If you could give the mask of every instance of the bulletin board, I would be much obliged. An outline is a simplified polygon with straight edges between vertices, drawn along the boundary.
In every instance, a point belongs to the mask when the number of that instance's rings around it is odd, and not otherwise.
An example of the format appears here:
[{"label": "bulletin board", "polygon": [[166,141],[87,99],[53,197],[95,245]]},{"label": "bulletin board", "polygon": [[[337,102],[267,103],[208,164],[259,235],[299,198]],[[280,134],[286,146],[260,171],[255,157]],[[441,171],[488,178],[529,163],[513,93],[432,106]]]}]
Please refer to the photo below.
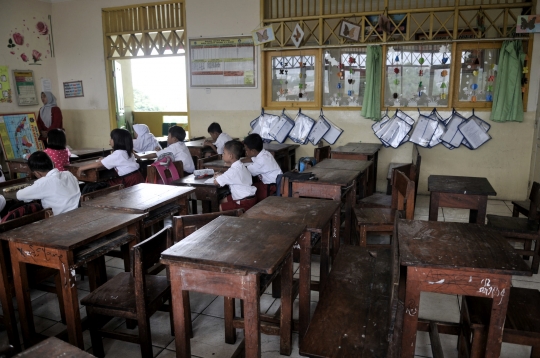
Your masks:
[{"label": "bulletin board", "polygon": [[251,36],[237,36],[235,37],[197,38],[189,39],[190,79],[190,86],[195,88],[198,87],[206,88],[210,87],[237,88],[257,88],[255,47]]},{"label": "bulletin board", "polygon": [[33,71],[29,70],[13,70],[14,86],[16,90],[17,96],[17,102],[19,106],[38,105],[38,99],[35,84],[34,76]]},{"label": "bulletin board", "polygon": [[0,115],[0,142],[6,159],[17,159],[34,152],[38,150],[44,150],[43,144],[39,139],[39,131],[34,113],[18,113],[16,114],[4,114]]}]

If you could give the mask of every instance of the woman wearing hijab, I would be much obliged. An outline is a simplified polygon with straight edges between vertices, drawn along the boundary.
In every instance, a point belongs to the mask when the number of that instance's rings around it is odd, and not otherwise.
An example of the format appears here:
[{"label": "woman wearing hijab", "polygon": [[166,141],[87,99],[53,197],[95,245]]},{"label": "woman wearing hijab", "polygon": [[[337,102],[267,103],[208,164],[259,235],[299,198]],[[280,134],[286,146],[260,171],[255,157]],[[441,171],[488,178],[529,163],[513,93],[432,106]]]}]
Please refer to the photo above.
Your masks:
[{"label": "woman wearing hijab", "polygon": [[133,147],[136,152],[157,151],[162,149],[158,141],[150,131],[148,126],[144,124],[134,124],[133,127],[135,133],[134,134]]},{"label": "woman wearing hijab", "polygon": [[38,117],[37,122],[38,128],[40,132],[40,137],[39,139],[46,143],[47,134],[49,130],[54,129],[63,129],[62,113],[56,102],[56,98],[54,96],[51,92],[41,92],[41,99],[44,105],[44,106],[40,108]]}]

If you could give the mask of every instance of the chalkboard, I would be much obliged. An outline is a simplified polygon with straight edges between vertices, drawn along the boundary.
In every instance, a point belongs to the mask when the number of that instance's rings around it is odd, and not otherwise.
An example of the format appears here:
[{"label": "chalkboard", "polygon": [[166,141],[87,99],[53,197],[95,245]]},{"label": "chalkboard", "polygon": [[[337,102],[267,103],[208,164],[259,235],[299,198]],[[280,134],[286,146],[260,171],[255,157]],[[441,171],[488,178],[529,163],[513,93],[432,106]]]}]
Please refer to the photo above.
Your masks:
[{"label": "chalkboard", "polygon": [[255,47],[251,36],[239,36],[235,37],[199,38],[189,39],[190,79],[190,86],[206,88],[213,87],[248,88],[256,88],[257,86]]}]

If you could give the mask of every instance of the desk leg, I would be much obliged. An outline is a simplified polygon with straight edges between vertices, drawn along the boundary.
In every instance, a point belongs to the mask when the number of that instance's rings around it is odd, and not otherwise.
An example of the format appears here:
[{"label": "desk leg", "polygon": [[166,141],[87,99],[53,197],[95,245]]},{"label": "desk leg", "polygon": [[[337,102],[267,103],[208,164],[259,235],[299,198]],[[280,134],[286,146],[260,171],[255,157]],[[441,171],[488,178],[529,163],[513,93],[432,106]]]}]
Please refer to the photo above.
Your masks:
[{"label": "desk leg", "polygon": [[87,263],[89,284],[90,288],[90,292],[92,292],[107,281],[106,269],[105,264],[104,256],[99,257]]},{"label": "desk leg", "polygon": [[8,242],[0,242],[0,300],[3,310],[3,322],[7,331],[9,344],[14,347],[15,352],[21,352],[21,346],[13,302],[12,295],[12,289],[13,287],[10,282],[8,276],[8,269],[6,265],[6,256],[9,256]]},{"label": "desk leg", "polygon": [[[402,348],[401,357],[406,358],[410,358],[414,357],[417,331],[418,316],[419,308],[420,296],[419,281],[406,281],[406,292],[404,304],[405,305],[402,335]],[[412,271],[416,268],[412,267],[408,267],[407,277],[410,278],[415,274]]]},{"label": "desk leg", "polygon": [[478,196],[478,205],[477,210],[473,210],[473,209],[470,210],[469,221],[471,223],[476,223],[481,225],[485,225],[485,221],[487,208],[487,196]]},{"label": "desk leg", "polygon": [[[305,230],[300,240],[300,259],[299,288],[299,336],[301,340],[306,333],[310,318],[310,304],[311,282],[311,233]],[[283,296],[285,288],[283,287],[285,267],[282,268],[282,280],[281,295]],[[283,301],[282,303],[282,309],[283,307]]]},{"label": "desk leg", "polygon": [[[259,274],[251,273],[246,276],[245,287],[246,287],[244,305],[245,315],[244,319],[245,341],[245,358],[254,358],[261,357],[261,343],[260,320],[260,297],[259,293],[260,279]],[[283,302],[281,308],[283,311]],[[178,352],[178,345],[177,347],[177,354]]]},{"label": "desk leg", "polygon": [[[508,303],[509,297],[508,293],[501,298],[497,297],[492,300],[492,308],[490,318],[490,322],[487,339],[485,357],[496,358],[500,356],[502,343],[503,331]],[[510,292],[510,287],[506,287],[506,292]]]},{"label": "desk leg", "polygon": [[353,245],[351,232],[352,228],[352,214],[353,208],[356,202],[356,181],[353,181],[352,185],[349,191],[346,195],[346,200],[345,207],[346,205],[345,216],[345,239],[348,244]]},{"label": "desk leg", "polygon": [[177,202],[177,203],[180,207],[180,209],[178,215],[188,215],[188,199],[185,197],[181,197]]},{"label": "desk leg", "polygon": [[330,221],[322,231],[321,240],[320,265],[320,274],[319,289],[321,293],[329,271],[330,246],[330,240],[331,232],[331,224]]},{"label": "desk leg", "polygon": [[438,219],[438,211],[439,205],[440,193],[436,192],[430,192],[430,196],[429,217],[429,221],[437,221]]},{"label": "desk leg", "polygon": [[[23,337],[23,342],[26,347],[30,347],[36,343],[36,335],[30,296],[26,266],[25,262],[19,262],[16,255],[12,255],[13,280],[15,288],[20,321]],[[10,243],[11,252],[16,252],[15,246]]]},{"label": "desk leg", "polygon": [[[292,252],[285,261],[281,271],[281,306],[280,329],[280,354],[283,355],[290,356],[292,349],[292,322],[293,306],[292,308],[293,301],[292,297],[293,285],[293,265]],[[300,315],[301,328],[300,329],[302,332],[303,321],[304,321]],[[309,298],[307,304],[308,310],[308,314],[307,318],[309,319]],[[300,305],[301,314],[302,310],[302,302]],[[308,283],[308,292],[310,292],[310,288]],[[302,337],[304,333],[300,333],[300,337]],[[311,255],[311,247],[309,252]],[[300,293],[300,300],[302,297]],[[307,325],[305,327],[307,331]],[[302,282],[300,284],[302,287]]]},{"label": "desk leg", "polygon": [[339,206],[333,216],[332,223],[332,263],[333,263],[338,252],[340,247],[340,209]]},{"label": "desk leg", "polygon": [[[74,271],[72,277],[72,270],[70,270],[70,266],[67,260],[62,258],[60,261],[61,265],[60,272],[60,279],[61,281],[64,304],[69,343],[80,348],[80,349],[84,350],[84,345],[79,307],[79,303]],[[68,252],[64,252],[64,257],[68,258]]]},{"label": "desk leg", "polygon": [[170,265],[171,277],[175,277],[171,281],[172,300],[173,304],[172,306],[174,318],[175,344],[177,357],[186,358],[191,358],[190,336],[188,332],[188,324],[191,324],[184,300],[190,296],[183,294],[188,291],[183,291],[183,282],[181,268]]}]

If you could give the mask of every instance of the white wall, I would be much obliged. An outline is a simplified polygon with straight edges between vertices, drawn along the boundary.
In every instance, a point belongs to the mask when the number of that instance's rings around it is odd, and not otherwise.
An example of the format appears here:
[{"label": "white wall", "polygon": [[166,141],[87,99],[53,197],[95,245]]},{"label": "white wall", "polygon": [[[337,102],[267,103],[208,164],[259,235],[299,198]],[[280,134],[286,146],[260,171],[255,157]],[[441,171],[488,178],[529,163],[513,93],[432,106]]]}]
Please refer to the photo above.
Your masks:
[{"label": "white wall", "polygon": [[[60,84],[65,81],[82,80],[86,97],[75,99],[60,99],[59,103],[64,112],[65,122],[69,140],[79,146],[107,146],[109,129],[101,15],[101,8],[148,2],[133,0],[100,0],[84,1],[78,0],[52,4],[56,54],[57,80],[55,84],[60,94]],[[442,147],[429,150],[420,150],[423,156],[420,185],[420,192],[427,192],[426,179],[431,174],[443,174],[485,176],[489,179],[502,199],[524,199],[526,195],[533,141],[534,115],[537,105],[540,70],[538,66],[530,65],[531,75],[528,111],[524,123],[491,123],[493,140],[478,150],[472,152],[464,148],[449,151]],[[259,87],[255,89],[211,89],[210,95],[203,89],[189,89],[189,102],[192,131],[194,135],[205,135],[207,126],[213,121],[220,121],[224,130],[235,136],[245,136],[249,129],[249,122],[259,114],[261,103],[260,73],[258,73]],[[248,34],[260,24],[259,0],[186,0],[188,37],[237,35]],[[326,115],[345,131],[338,144],[354,141],[377,142],[370,128],[372,122],[361,117],[358,111],[327,110]],[[407,144],[397,150],[383,149],[380,154],[378,189],[383,191],[388,164],[393,161],[402,162],[410,161],[412,157],[412,145]],[[25,7],[47,9],[51,6],[36,0],[4,0],[12,9],[22,2],[32,5]],[[298,149],[297,157],[313,154],[313,147],[308,145]],[[532,58],[540,58],[540,34],[535,36],[536,47]],[[483,118],[488,118],[489,112],[477,112]],[[307,111],[308,115],[318,116],[318,111]],[[48,72],[54,79],[54,69]]]}]

